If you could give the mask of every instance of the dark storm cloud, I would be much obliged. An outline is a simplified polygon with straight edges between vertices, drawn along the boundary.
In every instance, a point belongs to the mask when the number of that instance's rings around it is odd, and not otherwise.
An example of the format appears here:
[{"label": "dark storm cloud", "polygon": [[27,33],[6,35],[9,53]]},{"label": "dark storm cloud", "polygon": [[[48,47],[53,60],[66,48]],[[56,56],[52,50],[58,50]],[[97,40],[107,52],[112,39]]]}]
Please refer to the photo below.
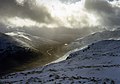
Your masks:
[{"label": "dark storm cloud", "polygon": [[[48,11],[49,9],[48,0],[46,0],[46,2],[43,7],[43,5],[36,5],[35,0],[24,0],[24,3],[23,4],[19,4],[15,1],[17,0],[0,0],[0,14],[1,18],[4,17],[16,17],[14,16],[20,17],[24,19],[24,18],[28,18],[38,22],[41,23],[54,23],[61,22],[59,23],[65,22],[63,23],[68,22],[66,23],[71,25],[74,24],[69,22],[62,20],[64,21],[60,21],[62,17],[61,15],[61,17],[57,17],[58,20],[56,20],[56,18],[51,16],[51,11]],[[81,10],[85,12],[87,12],[85,13],[89,15],[91,12],[94,16],[94,13],[97,19],[99,16],[98,22],[102,24],[99,25],[103,26],[107,26],[111,27],[116,26],[120,26],[120,7],[114,6],[111,4],[110,4],[108,0],[85,0],[85,4],[84,6],[86,10]],[[77,18],[78,16],[78,19],[81,14],[78,13],[78,14],[76,18],[76,14],[74,15],[74,13],[68,18],[72,18],[73,17],[71,16],[75,16],[71,21],[71,22],[78,23],[78,27],[81,27],[81,25],[83,22],[84,24],[89,27],[89,22],[93,22],[88,20],[89,19],[87,15],[86,16],[84,14],[84,12],[83,15],[85,16],[85,17],[82,17],[78,20]],[[70,2],[75,3],[73,2],[82,1],[80,0],[70,0],[72,1],[66,0],[61,0],[59,1],[66,2]],[[59,3],[62,4],[60,5],[64,7],[64,4],[63,3]],[[86,20],[87,23],[84,23]],[[48,8],[46,7],[44,6],[48,6]],[[61,25],[63,26],[66,24]],[[111,2],[113,1],[111,0],[110,0]],[[65,8],[67,6],[66,4]],[[57,9],[55,12],[56,13]],[[58,11],[59,12],[62,10]],[[77,25],[76,23],[75,26]],[[80,13],[82,13],[81,11]],[[56,3],[55,4],[56,6]]]},{"label": "dark storm cloud", "polygon": [[52,23],[53,20],[50,14],[47,9],[43,6],[39,6],[39,7],[35,5],[35,0],[25,0],[23,5],[18,4],[15,0],[0,0],[0,16],[5,17],[3,16],[7,17],[11,17],[16,16],[24,18],[28,18],[39,22],[43,22],[47,23],[51,21]]},{"label": "dark storm cloud", "polygon": [[114,11],[110,4],[106,1],[104,0],[86,0],[85,3],[85,8],[92,11],[98,12],[102,13],[100,12],[109,13],[113,13]]},{"label": "dark storm cloud", "polygon": [[120,8],[115,6],[114,6],[107,1],[105,0],[86,0],[85,3],[85,7],[87,10],[88,11],[91,13],[93,13],[97,15],[99,18],[100,16],[100,22],[101,22],[103,26],[112,26],[110,27],[116,26],[120,26],[120,22],[119,24],[120,20]]}]

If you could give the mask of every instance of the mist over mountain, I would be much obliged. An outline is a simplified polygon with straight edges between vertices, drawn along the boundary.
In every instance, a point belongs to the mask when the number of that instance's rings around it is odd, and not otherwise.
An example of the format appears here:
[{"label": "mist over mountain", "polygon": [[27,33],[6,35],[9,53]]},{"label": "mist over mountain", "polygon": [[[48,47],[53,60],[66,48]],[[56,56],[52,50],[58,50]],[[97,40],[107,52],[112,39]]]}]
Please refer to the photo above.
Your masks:
[{"label": "mist over mountain", "polygon": [[117,29],[112,31],[106,30],[101,32],[97,32],[87,36],[80,38],[77,39],[72,42],[67,46],[65,47],[67,51],[67,48],[69,50],[78,49],[89,45],[96,42],[104,40],[120,40],[120,32],[119,28]]},{"label": "mist over mountain", "polygon": [[[64,84],[69,84],[65,82],[71,79],[75,79],[75,84],[78,83],[77,79],[81,80],[80,82],[84,84],[89,82],[92,84],[96,83],[91,80],[96,80],[98,84],[115,83],[113,78],[107,74],[104,79],[104,75],[99,77],[93,74],[98,72],[96,70],[101,71],[98,75],[102,73],[101,66],[102,66],[103,70],[106,66],[108,71],[104,71],[110,73],[111,67],[116,70],[115,74],[118,73],[119,65],[117,69],[116,67],[118,62],[117,57],[119,60],[119,47],[120,31],[120,0],[0,0],[0,74],[4,73],[8,75],[0,77],[4,77],[1,79],[3,83],[13,83],[16,79],[14,75],[18,75],[18,83],[24,84],[27,80],[29,84],[35,82],[32,82],[38,80],[45,83],[48,83],[48,81],[53,84],[52,79],[54,82],[54,77],[59,83],[61,78]],[[32,72],[26,71],[29,73],[34,73],[31,75],[37,74],[39,76],[44,77],[42,78],[34,76],[33,78],[29,78],[29,74],[26,75],[27,79],[22,79],[23,75],[22,76],[19,73],[15,73],[13,76],[9,76],[9,72],[13,72],[27,70],[33,68],[40,67],[37,71],[39,71],[36,73],[36,69],[32,69]],[[53,75],[52,71],[58,72],[62,72],[64,74]],[[43,79],[47,72],[50,75],[45,76],[49,79],[43,80],[38,79]],[[84,71],[83,68],[87,69],[89,67],[88,72]],[[115,81],[119,82],[117,77],[120,76],[114,76],[116,77]],[[66,60],[56,64],[57,61]],[[79,67],[82,69],[74,69],[74,67]],[[102,63],[107,65],[98,66]],[[77,70],[75,75],[72,71]],[[92,63],[90,66],[88,66],[89,62]],[[72,73],[73,76],[67,76]],[[110,59],[106,60],[107,57],[110,57]],[[65,64],[68,66],[64,69]],[[21,76],[21,82],[20,82],[19,77]],[[111,53],[105,53],[110,51],[111,49]],[[80,64],[85,63],[85,66]],[[109,81],[106,83],[108,77]],[[87,47],[84,50],[83,47]],[[97,63],[99,65],[93,65]],[[80,74],[76,74],[79,72],[81,72]],[[95,79],[89,77],[95,77]],[[44,71],[44,66],[45,68],[45,74]],[[55,64],[50,64],[54,62]],[[55,69],[54,65],[57,67]],[[41,72],[41,68],[42,69],[43,72]],[[21,73],[26,74],[26,72]],[[90,75],[85,75],[88,73]],[[96,79],[99,78],[100,81]],[[83,71],[85,74],[82,74]],[[39,66],[43,66],[42,68]],[[105,44],[105,50],[104,46]],[[64,70],[58,70],[63,69]],[[13,77],[13,79],[10,78]]]}]

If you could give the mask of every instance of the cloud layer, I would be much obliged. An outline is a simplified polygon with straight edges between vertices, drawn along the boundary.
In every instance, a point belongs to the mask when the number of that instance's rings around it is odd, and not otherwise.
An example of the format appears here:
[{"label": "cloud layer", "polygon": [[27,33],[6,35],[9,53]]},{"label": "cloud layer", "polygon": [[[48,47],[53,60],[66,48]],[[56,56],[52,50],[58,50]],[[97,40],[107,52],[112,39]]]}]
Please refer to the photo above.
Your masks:
[{"label": "cloud layer", "polygon": [[20,4],[21,3],[17,3],[17,1],[13,0],[1,0],[0,3],[0,16],[5,17],[16,17],[27,18],[40,22],[47,22],[45,23],[53,21],[53,19],[50,14],[49,14],[47,9],[43,6],[38,7],[35,3],[35,1],[33,0],[24,0],[24,2]]},{"label": "cloud layer", "polygon": [[116,4],[110,4],[115,2],[116,1],[108,2],[110,1],[100,0],[86,0],[85,5],[86,10],[89,11],[89,12],[94,14],[98,16],[96,17],[100,17],[100,21],[98,22],[100,22],[102,26],[108,26],[112,28],[113,27],[120,26],[120,22],[119,24],[120,20],[120,9],[117,5],[116,7]]},{"label": "cloud layer", "polygon": [[[37,23],[44,25],[55,25],[58,27],[63,26],[73,28],[96,27],[101,27],[112,28],[119,27],[120,25],[120,9],[119,5],[120,1],[114,0],[110,1],[104,0],[79,0],[71,1],[70,3],[66,3],[69,1],[67,0],[63,2],[62,0],[51,1],[49,0],[1,0],[0,3],[0,16],[2,20],[4,18],[9,21],[8,19],[17,17],[17,19],[20,18],[20,19],[16,21],[23,21],[21,20],[22,18],[24,22],[24,20],[28,19]],[[23,23],[27,23],[29,21],[27,20],[28,21]],[[15,21],[11,21],[12,24],[12,22],[16,22]]]}]

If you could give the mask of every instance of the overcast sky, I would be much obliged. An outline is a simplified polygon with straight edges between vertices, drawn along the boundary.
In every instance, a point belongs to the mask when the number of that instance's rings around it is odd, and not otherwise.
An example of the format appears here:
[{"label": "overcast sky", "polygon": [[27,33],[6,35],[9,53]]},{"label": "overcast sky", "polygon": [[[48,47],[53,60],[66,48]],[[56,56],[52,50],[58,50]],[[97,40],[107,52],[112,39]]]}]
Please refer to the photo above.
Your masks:
[{"label": "overcast sky", "polygon": [[119,5],[120,1],[115,0],[113,4],[112,1],[111,3],[105,0],[83,0],[81,1],[85,1],[83,7],[80,5],[82,5],[80,1],[81,0],[71,0],[72,3],[73,2],[77,2],[75,3],[67,4],[61,3],[63,2],[69,2],[70,0],[61,0],[61,2],[59,0],[53,1],[55,0],[38,0],[37,4],[36,6],[35,0],[25,0],[23,4],[19,4],[17,1],[13,0],[0,0],[0,14],[1,18],[6,17],[10,18],[15,17],[26,18],[37,22],[43,24],[43,23],[48,24],[55,24],[59,26],[64,26],[76,28],[96,26],[105,26],[109,28],[118,27],[120,26],[120,9]]}]

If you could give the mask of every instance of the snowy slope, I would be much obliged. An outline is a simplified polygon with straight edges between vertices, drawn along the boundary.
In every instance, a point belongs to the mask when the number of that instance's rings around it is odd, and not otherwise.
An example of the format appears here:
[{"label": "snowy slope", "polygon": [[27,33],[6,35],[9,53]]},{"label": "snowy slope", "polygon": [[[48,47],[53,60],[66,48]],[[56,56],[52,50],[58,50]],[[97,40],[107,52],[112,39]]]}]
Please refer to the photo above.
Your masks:
[{"label": "snowy slope", "polygon": [[[33,48],[33,49],[38,51],[38,52],[42,53],[42,57],[41,54],[39,59],[30,61],[30,63],[26,63],[28,64],[22,66],[21,68],[20,66],[20,70],[24,70],[30,68],[41,66],[49,63],[59,58],[65,54],[64,49],[61,48],[66,45],[63,44],[67,44],[69,42],[74,41],[72,40],[78,38],[76,37],[80,37],[82,36],[81,31],[77,31],[79,30],[77,29],[59,28],[52,29],[48,28],[31,27],[23,27],[21,28],[17,27],[13,28],[11,27],[7,27],[3,25],[4,26],[0,26],[0,30],[1,30],[0,32],[2,32],[8,35],[13,38],[15,38],[13,39],[18,41],[16,42],[19,42],[25,45],[26,46]],[[78,32],[76,33],[73,32]]]},{"label": "snowy slope", "polygon": [[68,58],[65,60],[58,63],[55,63],[51,64],[38,68],[33,69],[31,70],[15,73],[9,74],[0,78],[1,82],[4,84],[119,84],[120,82],[120,61],[120,40],[104,40],[99,42],[98,42],[90,45],[84,49],[76,51],[70,54]]},{"label": "snowy slope", "polygon": [[5,33],[8,35],[20,40],[23,41],[28,44],[31,45],[36,48],[38,46],[48,45],[59,44],[59,42],[48,39],[38,36],[31,35],[27,33],[23,32],[8,32],[10,33]]},{"label": "snowy slope", "polygon": [[111,40],[109,39],[119,40],[120,38],[120,29],[115,29],[117,30],[109,31],[110,30],[106,31],[98,32],[95,33],[82,38],[79,38],[69,44],[66,48],[67,50],[71,50],[82,47],[89,45],[92,43],[93,43],[104,40]]}]

